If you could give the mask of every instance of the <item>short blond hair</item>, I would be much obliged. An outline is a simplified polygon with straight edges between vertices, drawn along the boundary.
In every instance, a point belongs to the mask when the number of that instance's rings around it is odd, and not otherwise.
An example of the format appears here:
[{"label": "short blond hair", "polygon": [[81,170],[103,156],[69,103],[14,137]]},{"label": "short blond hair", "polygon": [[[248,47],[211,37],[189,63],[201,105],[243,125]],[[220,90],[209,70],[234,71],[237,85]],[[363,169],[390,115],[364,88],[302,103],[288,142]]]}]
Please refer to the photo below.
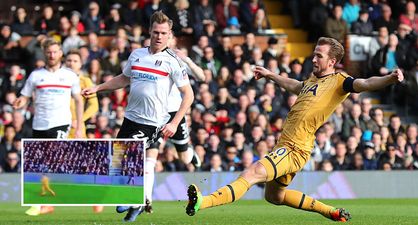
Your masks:
[{"label": "short blond hair", "polygon": [[42,49],[45,50],[51,46],[54,45],[58,45],[61,50],[61,43],[52,38],[47,38],[42,44]]},{"label": "short blond hair", "polygon": [[151,29],[154,22],[158,23],[159,24],[168,23],[170,30],[171,30],[173,25],[173,21],[165,14],[160,10],[153,13],[150,19],[150,29]]},{"label": "short blond hair", "polygon": [[336,63],[334,64],[338,64],[342,59],[345,53],[344,47],[343,47],[341,43],[339,43],[336,39],[327,37],[320,37],[317,42],[317,45],[329,45],[330,47],[328,54],[328,55],[330,58],[334,58],[336,59]]}]

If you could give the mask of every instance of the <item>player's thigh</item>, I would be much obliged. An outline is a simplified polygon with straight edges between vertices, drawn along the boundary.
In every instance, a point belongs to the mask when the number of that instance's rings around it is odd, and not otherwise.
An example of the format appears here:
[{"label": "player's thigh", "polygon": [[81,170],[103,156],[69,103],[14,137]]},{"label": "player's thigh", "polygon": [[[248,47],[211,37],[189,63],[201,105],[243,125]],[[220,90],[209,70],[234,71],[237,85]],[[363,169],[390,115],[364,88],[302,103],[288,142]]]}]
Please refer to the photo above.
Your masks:
[{"label": "player's thigh", "polygon": [[267,156],[260,160],[260,161],[266,169],[267,173],[267,182],[271,181],[278,178],[288,174],[294,173],[300,170],[304,165],[309,158],[309,154],[294,147],[283,145],[275,147]]}]

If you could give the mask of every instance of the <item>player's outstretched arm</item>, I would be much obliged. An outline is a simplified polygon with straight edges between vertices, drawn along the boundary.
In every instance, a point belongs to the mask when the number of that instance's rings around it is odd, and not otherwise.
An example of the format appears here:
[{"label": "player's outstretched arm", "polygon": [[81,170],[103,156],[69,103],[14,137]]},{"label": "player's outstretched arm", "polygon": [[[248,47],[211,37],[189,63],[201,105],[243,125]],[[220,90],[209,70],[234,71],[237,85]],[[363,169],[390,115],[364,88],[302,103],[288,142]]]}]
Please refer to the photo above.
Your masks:
[{"label": "player's outstretched arm", "polygon": [[108,81],[97,86],[88,88],[82,90],[81,93],[84,97],[88,97],[98,92],[105,91],[111,91],[122,88],[126,87],[130,82],[130,78],[122,74],[119,75]]},{"label": "player's outstretched arm", "polygon": [[254,70],[254,75],[257,80],[263,77],[267,78],[273,81],[290,92],[298,95],[300,92],[302,88],[302,82],[301,82],[297,80],[281,76],[274,73],[261,66],[256,66]]},{"label": "player's outstretched arm", "polygon": [[382,77],[378,77],[374,76],[367,79],[355,79],[353,83],[353,87],[356,92],[371,91],[380,89],[385,87],[391,84],[399,82],[402,82],[404,78],[402,71],[400,69],[396,69],[390,74]]},{"label": "player's outstretched arm", "polygon": [[184,54],[184,53],[177,49],[174,50],[177,56],[189,67],[193,74],[191,74],[192,76],[196,78],[200,81],[205,81],[205,76],[202,68],[201,68],[196,64],[188,57]]}]

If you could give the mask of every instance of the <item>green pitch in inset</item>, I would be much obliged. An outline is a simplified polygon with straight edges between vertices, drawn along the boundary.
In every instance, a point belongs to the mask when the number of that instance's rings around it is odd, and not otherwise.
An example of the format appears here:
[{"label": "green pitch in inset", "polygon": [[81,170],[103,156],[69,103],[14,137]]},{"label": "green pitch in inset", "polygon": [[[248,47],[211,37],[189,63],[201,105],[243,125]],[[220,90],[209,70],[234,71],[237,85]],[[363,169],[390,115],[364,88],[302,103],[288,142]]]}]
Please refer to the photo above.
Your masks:
[{"label": "green pitch in inset", "polygon": [[143,199],[144,191],[142,186],[112,185],[81,184],[57,183],[50,184],[51,189],[55,191],[55,196],[49,195],[41,195],[41,183],[36,183],[24,182],[24,197],[23,203],[26,204],[144,204]]}]

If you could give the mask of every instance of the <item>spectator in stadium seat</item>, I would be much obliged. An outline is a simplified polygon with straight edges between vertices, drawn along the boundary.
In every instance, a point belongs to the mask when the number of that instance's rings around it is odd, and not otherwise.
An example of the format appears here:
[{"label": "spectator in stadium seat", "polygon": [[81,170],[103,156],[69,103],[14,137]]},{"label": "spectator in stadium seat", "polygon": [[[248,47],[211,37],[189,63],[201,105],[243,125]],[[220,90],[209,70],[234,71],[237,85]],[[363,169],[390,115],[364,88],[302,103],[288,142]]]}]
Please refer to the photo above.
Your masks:
[{"label": "spectator in stadium seat", "polygon": [[237,171],[243,171],[249,168],[252,164],[254,160],[254,155],[252,151],[251,150],[247,150],[243,152],[241,158],[241,162]]},{"label": "spectator in stadium seat", "polygon": [[104,25],[104,23],[100,14],[100,7],[98,3],[94,1],[93,1],[89,3],[88,10],[83,19],[83,20],[85,24],[85,31],[88,32],[93,32],[98,33],[105,28]]},{"label": "spectator in stadium seat", "polygon": [[414,2],[415,1],[408,1],[405,6],[405,13],[401,14],[399,18],[399,22],[402,24],[405,24],[411,27],[415,32],[416,33],[418,33],[418,15],[416,12],[416,6]]},{"label": "spectator in stadium seat", "polygon": [[204,56],[204,49],[209,46],[209,40],[207,36],[205,35],[203,35],[198,38],[197,44],[193,45],[191,48],[191,53],[190,55],[192,59],[195,63],[199,65],[202,61],[202,57]]},{"label": "spectator in stadium seat", "polygon": [[360,6],[360,4],[358,0],[348,0],[344,5],[342,14],[342,18],[347,24],[348,28],[351,28],[352,24],[356,21],[357,21],[359,17],[359,13],[361,9]]},{"label": "spectator in stadium seat", "polygon": [[71,27],[69,31],[69,35],[65,39],[63,42],[63,50],[64,54],[67,54],[70,50],[74,48],[78,48],[81,46],[86,44],[79,34],[79,33],[76,27]]},{"label": "spectator in stadium seat", "polygon": [[383,27],[387,27],[388,30],[390,34],[394,32],[397,28],[398,24],[397,20],[393,19],[392,16],[392,11],[391,7],[387,4],[382,4],[382,16],[378,19],[374,21],[374,30],[378,30],[378,28]]},{"label": "spectator in stadium seat", "polygon": [[241,26],[239,22],[237,17],[230,17],[227,21],[227,26],[223,29],[222,30],[222,34],[225,35],[237,35],[241,34],[241,29],[240,31]]},{"label": "spectator in stadium seat", "polygon": [[389,145],[386,154],[382,155],[379,160],[378,163],[378,168],[380,169],[384,169],[385,164],[388,163],[391,167],[391,169],[396,170],[403,169],[404,165],[404,163],[403,159],[396,155],[396,147],[393,145]]},{"label": "spectator in stadium seat", "polygon": [[4,74],[6,75],[2,82],[1,81],[0,99],[5,99],[6,93],[9,92],[20,93],[20,90],[23,88],[25,80],[24,71],[19,65],[15,64],[12,64],[10,68],[8,74]]},{"label": "spectator in stadium seat", "polygon": [[389,124],[388,126],[390,134],[390,139],[394,141],[396,141],[397,136],[401,133],[405,133],[405,128],[403,127],[401,119],[399,115],[395,114],[394,114],[390,116],[389,120]]},{"label": "spectator in stadium seat", "polygon": [[87,44],[89,52],[88,57],[88,63],[89,63],[94,59],[102,59],[104,58],[108,55],[108,51],[104,48],[100,46],[100,44],[97,33],[93,32],[89,32],[87,39]]},{"label": "spectator in stadium seat", "polygon": [[15,151],[9,151],[7,154],[6,158],[6,162],[4,166],[3,167],[4,172],[9,173],[7,172],[17,173],[21,171],[20,164],[21,164],[20,161],[18,153],[14,150]]},{"label": "spectator in stadium seat", "polygon": [[238,99],[240,95],[246,91],[248,86],[247,82],[244,79],[244,75],[242,70],[238,68],[233,71],[232,79],[226,87],[230,90],[230,95],[234,98]]},{"label": "spectator in stadium seat", "polygon": [[132,28],[135,26],[144,25],[143,20],[143,13],[141,9],[139,8],[138,1],[136,0],[129,0],[127,4],[127,7],[122,8],[122,19],[123,23],[131,28]]},{"label": "spectator in stadium seat", "polygon": [[347,151],[346,146],[347,145],[343,142],[337,142],[335,146],[335,155],[330,158],[331,163],[332,163],[334,171],[335,170],[346,170],[348,169],[351,162],[350,161],[346,156]]},{"label": "spectator in stadium seat", "polygon": [[121,61],[118,56],[119,52],[118,47],[117,49],[114,45],[110,48],[109,55],[100,61],[101,67],[105,74],[107,73],[112,74],[120,74],[122,70],[121,65]]},{"label": "spectator in stadium seat", "polygon": [[[223,64],[223,66],[227,66],[227,62],[232,58],[232,46],[233,46],[232,42],[231,37],[227,36],[222,36],[220,41],[220,45],[219,47],[215,49],[215,57],[217,57]],[[229,71],[232,72],[234,71]]]},{"label": "spectator in stadium seat", "polygon": [[75,10],[70,13],[70,20],[71,26],[76,28],[79,33],[84,33],[85,31],[85,27],[82,21],[81,22],[81,17],[82,17],[80,12],[76,10]]},{"label": "spectator in stadium seat", "polygon": [[213,77],[216,79],[220,70],[222,64],[220,60],[214,57],[214,48],[210,46],[206,46],[203,50],[203,56],[201,59],[201,64],[202,69],[209,69],[212,73]]},{"label": "spectator in stadium seat", "polygon": [[188,35],[192,35],[193,33],[193,25],[194,23],[193,19],[193,15],[190,9],[190,4],[188,0],[176,0],[174,4],[176,11],[173,16],[173,31],[175,35],[175,36]]},{"label": "spectator in stadium seat", "polygon": [[[259,61],[256,59],[254,59],[253,53],[254,49],[258,48],[258,46],[256,42],[256,38],[254,33],[250,32],[248,33],[246,33],[244,39],[244,43],[241,45],[244,52],[244,55],[248,61]],[[260,64],[263,65],[265,64]],[[253,62],[252,64],[254,64]],[[261,49],[260,50],[261,52]]]},{"label": "spectator in stadium seat", "polygon": [[382,5],[379,0],[370,0],[367,7],[370,19],[372,23],[373,23],[382,16]]},{"label": "spectator in stadium seat", "polygon": [[373,25],[369,19],[369,15],[367,10],[364,9],[359,12],[359,17],[357,21],[353,22],[351,29],[352,33],[354,34],[368,36],[372,35],[373,29]]},{"label": "spectator in stadium seat", "polygon": [[369,45],[369,50],[368,57],[369,69],[373,69],[371,67],[371,63],[373,58],[378,50],[382,48],[388,44],[389,36],[388,28],[384,26],[378,28],[378,35],[373,37]]},{"label": "spectator in stadium seat", "polygon": [[371,142],[366,142],[365,145],[365,147],[363,151],[364,156],[363,161],[364,170],[374,170],[378,169],[378,158],[376,155],[375,149],[375,145]]},{"label": "spectator in stadium seat", "polygon": [[232,171],[230,172],[237,171],[238,169],[240,160],[238,156],[238,152],[236,146],[232,144],[230,144],[226,146],[226,147],[225,159],[224,159],[227,171]]},{"label": "spectator in stadium seat", "polygon": [[326,172],[332,172],[333,170],[333,166],[330,160],[325,160],[321,162],[320,166],[320,170]]},{"label": "spectator in stadium seat", "polygon": [[27,16],[27,14],[25,8],[21,7],[18,7],[13,18],[13,21],[11,25],[11,29],[17,33],[21,35],[32,35],[34,30],[33,26],[30,22]]},{"label": "spectator in stadium seat", "polygon": [[30,121],[25,120],[24,113],[23,115],[24,112],[18,110],[14,110],[12,114],[12,124],[15,129],[17,135],[16,136],[18,135],[23,138],[28,138],[32,137],[32,129],[30,124],[28,122]]},{"label": "spectator in stadium seat", "polygon": [[309,19],[309,40],[314,41],[316,40],[324,34],[324,28],[327,18],[328,20],[330,9],[330,4],[329,0],[319,0],[321,1],[317,1],[310,12]]},{"label": "spectator in stadium seat", "polygon": [[22,58],[23,50],[20,45],[21,37],[18,33],[12,31],[10,26],[6,24],[5,24],[1,26],[0,37],[0,59],[4,60],[7,63],[18,63],[22,61]]},{"label": "spectator in stadium seat", "polygon": [[54,16],[54,11],[52,7],[53,6],[48,5],[44,7],[42,12],[42,16],[35,21],[34,30],[43,34],[45,34],[51,31],[58,31],[59,27],[59,22],[55,15]]},{"label": "spectator in stadium seat", "polygon": [[237,6],[233,3],[232,4],[232,0],[223,0],[218,2],[215,6],[215,15],[217,24],[219,29],[222,30],[226,28],[227,26],[227,22],[231,17],[235,17],[239,20],[239,10]]},{"label": "spectator in stadium seat", "polygon": [[415,145],[413,156],[413,168],[416,170],[418,170],[418,145]]},{"label": "spectator in stadium seat", "polygon": [[257,26],[253,26],[256,24],[254,22],[256,21],[255,18],[258,10],[260,9],[264,11],[265,7],[263,2],[259,0],[244,0],[246,1],[241,1],[239,7],[239,13],[243,25],[242,30],[244,32],[257,32]]},{"label": "spectator in stadium seat", "polygon": [[[234,74],[237,69],[241,69],[241,70],[243,73],[242,68],[245,61],[246,63],[246,60],[243,54],[244,54],[242,47],[238,44],[234,44],[232,48],[232,58],[229,59],[228,63],[228,67],[231,72],[232,70]],[[236,97],[238,96],[233,96]]]},{"label": "spectator in stadium seat", "polygon": [[279,55],[277,48],[278,46],[278,39],[275,37],[270,37],[268,40],[268,46],[263,52],[263,58],[264,62],[268,62],[269,60],[273,58],[274,59],[278,59]]},{"label": "spectator in stadium seat", "polygon": [[252,29],[252,31],[257,33],[259,34],[263,34],[267,31],[265,30],[271,29],[271,25],[269,20],[266,14],[266,12],[265,10],[260,8],[260,9],[257,10],[255,16],[253,20]]},{"label": "spectator in stadium seat", "polygon": [[204,34],[204,24],[208,24],[211,23],[216,24],[215,20],[216,20],[214,12],[214,8],[209,4],[209,0],[199,0],[195,5],[192,10],[194,24],[193,27],[195,33],[195,37],[198,37]]},{"label": "spectator in stadium seat", "polygon": [[344,43],[345,41],[345,37],[348,32],[348,26],[345,20],[342,19],[342,13],[343,11],[342,6],[338,5],[333,6],[332,14],[333,16],[328,18],[326,21],[324,34],[329,37],[337,39],[340,43]]},{"label": "spectator in stadium seat", "polygon": [[158,11],[161,11],[165,13],[169,14],[169,9],[167,5],[163,2],[160,0],[150,0],[144,7],[143,12],[143,16],[142,20],[145,28],[149,26],[150,20],[152,14]]},{"label": "spectator in stadium seat", "polygon": [[353,157],[353,159],[349,167],[349,170],[353,170],[358,171],[364,170],[364,160],[362,154],[360,152],[356,152]]},{"label": "spectator in stadium seat", "polygon": [[407,146],[414,150],[418,144],[418,129],[417,124],[413,123],[414,124],[409,124],[406,129],[407,141]]},{"label": "spectator in stadium seat", "polygon": [[374,132],[379,132],[381,127],[386,126],[386,124],[384,120],[384,113],[382,109],[380,108],[372,108],[370,111],[370,115],[371,119],[369,125],[369,129]]},{"label": "spectator in stadium seat", "polygon": [[113,6],[110,10],[108,17],[105,22],[105,30],[111,33],[115,33],[116,31],[119,27],[123,27],[125,25],[122,20],[120,13],[119,8]]},{"label": "spectator in stadium seat", "polygon": [[217,153],[215,154],[213,154],[210,159],[209,164],[206,168],[204,168],[205,171],[214,172],[221,172],[226,170],[225,167],[225,166],[222,161],[221,155]]},{"label": "spectator in stadium seat", "polygon": [[398,67],[400,67],[404,64],[405,60],[405,54],[399,49],[398,44],[399,43],[398,38],[395,34],[390,34],[388,44],[384,47],[378,50],[372,60],[372,65],[373,71],[381,76],[383,76],[387,74],[391,71]]}]

